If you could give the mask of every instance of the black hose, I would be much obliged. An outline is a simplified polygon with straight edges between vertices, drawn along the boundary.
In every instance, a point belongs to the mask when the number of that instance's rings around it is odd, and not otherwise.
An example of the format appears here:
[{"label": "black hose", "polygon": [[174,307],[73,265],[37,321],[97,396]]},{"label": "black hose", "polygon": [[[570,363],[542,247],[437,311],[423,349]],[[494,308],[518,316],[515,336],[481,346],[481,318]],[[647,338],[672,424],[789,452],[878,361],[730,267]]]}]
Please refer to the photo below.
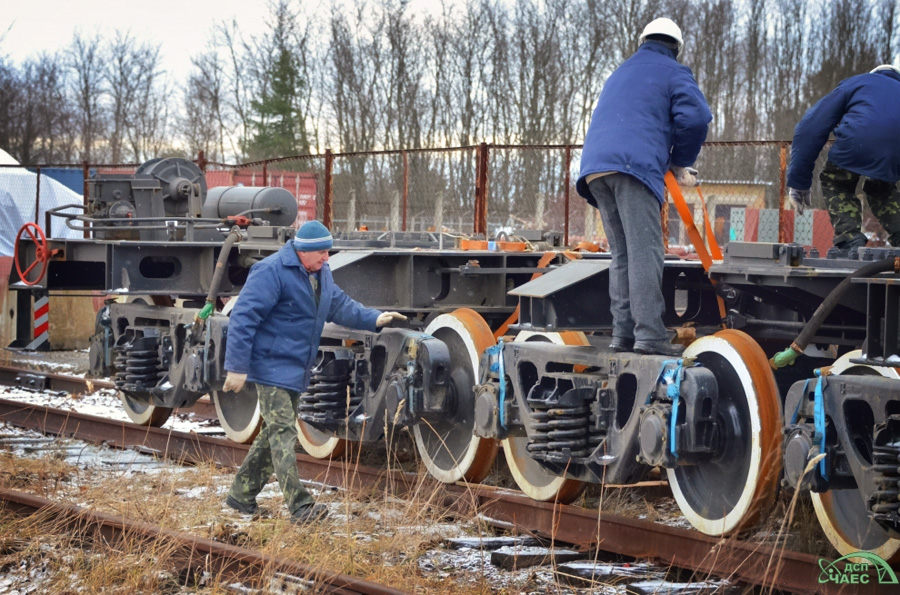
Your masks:
[{"label": "black hose", "polygon": [[230,253],[235,243],[241,241],[242,237],[239,228],[235,227],[229,233],[224,242],[216,263],[214,272],[206,300],[206,305],[195,318],[196,321],[201,323],[211,314],[223,279]]},{"label": "black hose", "polygon": [[779,368],[793,363],[798,355],[802,354],[824,322],[843,297],[849,288],[853,279],[866,278],[884,272],[892,270],[900,273],[900,258],[880,260],[870,263],[858,269],[843,279],[828,295],[818,307],[789,348],[783,352],[776,355],[769,361],[773,368]]}]

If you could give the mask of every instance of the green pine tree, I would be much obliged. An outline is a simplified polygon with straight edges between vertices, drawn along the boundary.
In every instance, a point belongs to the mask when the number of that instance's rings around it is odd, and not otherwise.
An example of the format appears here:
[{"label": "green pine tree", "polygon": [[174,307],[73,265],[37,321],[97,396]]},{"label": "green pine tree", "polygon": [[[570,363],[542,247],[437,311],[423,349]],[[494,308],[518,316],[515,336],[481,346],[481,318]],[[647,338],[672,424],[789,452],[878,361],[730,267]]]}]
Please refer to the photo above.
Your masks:
[{"label": "green pine tree", "polygon": [[309,143],[306,131],[306,118],[302,111],[300,101],[301,91],[307,83],[301,76],[296,57],[291,52],[282,42],[277,49],[277,58],[269,68],[270,87],[259,99],[252,101],[251,105],[256,117],[252,119],[254,132],[248,146],[248,156],[253,160],[258,160],[278,157],[309,154]]}]

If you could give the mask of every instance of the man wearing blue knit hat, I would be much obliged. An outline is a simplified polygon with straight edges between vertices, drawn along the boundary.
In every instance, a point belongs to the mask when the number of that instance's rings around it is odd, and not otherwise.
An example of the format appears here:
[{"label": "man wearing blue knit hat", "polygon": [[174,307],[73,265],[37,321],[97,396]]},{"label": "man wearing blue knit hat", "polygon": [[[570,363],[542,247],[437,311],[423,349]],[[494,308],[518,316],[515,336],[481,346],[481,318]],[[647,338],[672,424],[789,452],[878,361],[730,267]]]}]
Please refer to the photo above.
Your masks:
[{"label": "man wearing blue knit hat", "polygon": [[253,266],[230,317],[225,362],[227,373],[223,391],[241,391],[246,382],[255,383],[263,425],[236,475],[226,501],[227,506],[246,514],[255,514],[257,510],[256,497],[274,471],[293,520],[300,523],[322,519],[327,515],[327,507],[314,503],[312,497],[299,481],[294,448],[297,441],[296,414],[300,394],[307,388],[325,322],[332,322],[351,328],[374,331],[396,319],[407,319],[397,312],[383,312],[363,306],[346,295],[335,283],[327,263],[333,240],[329,230],[317,220],[302,225],[293,239],[278,251]]}]

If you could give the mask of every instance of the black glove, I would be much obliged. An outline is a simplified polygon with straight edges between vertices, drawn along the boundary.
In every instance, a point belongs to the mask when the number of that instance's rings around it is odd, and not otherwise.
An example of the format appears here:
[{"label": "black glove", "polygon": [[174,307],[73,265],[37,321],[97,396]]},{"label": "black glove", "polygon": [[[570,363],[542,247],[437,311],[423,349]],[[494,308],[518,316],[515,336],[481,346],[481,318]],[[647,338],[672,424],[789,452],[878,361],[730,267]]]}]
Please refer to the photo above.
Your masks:
[{"label": "black glove", "polygon": [[809,189],[805,190],[801,190],[790,188],[789,193],[790,198],[798,215],[802,215],[805,209],[811,206],[811,193]]}]

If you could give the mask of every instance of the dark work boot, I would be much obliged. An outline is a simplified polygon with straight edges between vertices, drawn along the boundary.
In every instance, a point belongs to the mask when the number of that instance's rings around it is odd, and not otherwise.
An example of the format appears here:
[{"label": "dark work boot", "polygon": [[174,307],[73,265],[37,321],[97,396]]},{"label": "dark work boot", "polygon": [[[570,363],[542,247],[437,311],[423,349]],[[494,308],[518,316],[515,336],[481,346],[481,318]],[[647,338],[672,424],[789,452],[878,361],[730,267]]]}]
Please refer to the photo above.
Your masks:
[{"label": "dark work boot", "polygon": [[636,341],[634,345],[634,352],[646,355],[660,355],[681,358],[686,347],[680,345],[674,344],[666,340],[660,341]]},{"label": "dark work boot", "polygon": [[234,498],[229,494],[225,500],[225,504],[236,511],[249,515],[255,515],[258,511],[258,506],[255,501],[250,504],[243,503]]},{"label": "dark work boot", "polygon": [[864,234],[853,239],[849,244],[849,258],[854,259],[860,259],[860,253],[867,244],[868,240]]},{"label": "dark work boot", "polygon": [[292,514],[291,519],[292,523],[300,525],[325,519],[328,515],[328,510],[326,506],[321,504],[314,504],[301,508]]},{"label": "dark work boot", "polygon": [[612,351],[621,353],[622,352],[629,352],[633,351],[634,345],[634,339],[625,338],[619,337],[613,337],[609,345],[609,347]]},{"label": "dark work boot", "polygon": [[841,242],[834,245],[827,253],[827,258],[859,259],[859,251],[866,246],[868,240],[865,235],[861,234],[848,242]]}]

